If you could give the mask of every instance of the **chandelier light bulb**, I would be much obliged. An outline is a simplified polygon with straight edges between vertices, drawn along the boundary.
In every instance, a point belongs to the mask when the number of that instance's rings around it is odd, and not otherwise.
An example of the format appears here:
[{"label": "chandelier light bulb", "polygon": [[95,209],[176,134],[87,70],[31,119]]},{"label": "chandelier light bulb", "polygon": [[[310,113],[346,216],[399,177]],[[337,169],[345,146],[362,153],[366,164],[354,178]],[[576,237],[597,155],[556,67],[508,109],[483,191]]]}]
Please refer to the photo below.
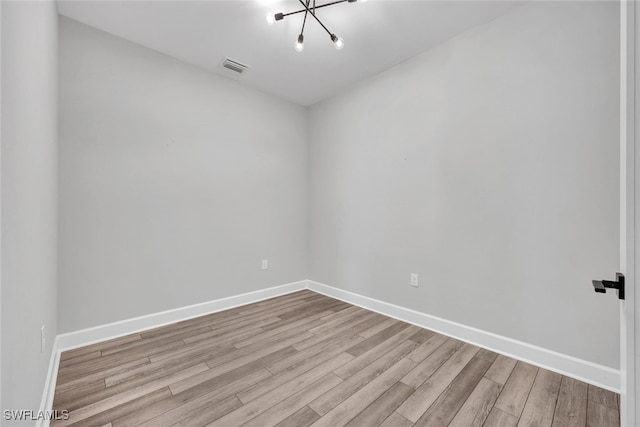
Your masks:
[{"label": "chandelier light bulb", "polygon": [[269,25],[270,25],[274,24],[276,20],[274,14],[272,13],[267,13],[266,16],[266,20],[268,24]]},{"label": "chandelier light bulb", "polygon": [[300,34],[294,46],[295,50],[298,52],[302,52],[304,49],[304,36],[301,34]]},{"label": "chandelier light bulb", "polygon": [[341,50],[344,46],[344,41],[340,38],[335,35],[336,34],[331,34],[331,39],[334,44],[334,45],[337,50]]}]

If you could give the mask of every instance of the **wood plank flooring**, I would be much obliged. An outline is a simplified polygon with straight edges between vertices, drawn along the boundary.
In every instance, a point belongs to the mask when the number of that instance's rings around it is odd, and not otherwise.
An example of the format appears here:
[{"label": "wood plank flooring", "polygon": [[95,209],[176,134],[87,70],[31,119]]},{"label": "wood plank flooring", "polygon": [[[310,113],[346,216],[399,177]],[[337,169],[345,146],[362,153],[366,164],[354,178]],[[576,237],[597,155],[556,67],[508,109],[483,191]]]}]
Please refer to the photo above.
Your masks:
[{"label": "wood plank flooring", "polygon": [[422,426],[488,427],[513,426],[557,427],[562,426],[615,427],[619,425],[619,395],[400,321],[395,320],[310,291],[301,291],[287,295],[65,352],[61,356],[53,409],[70,411],[70,419],[51,422],[53,426],[276,426],[280,427],[329,426],[382,426],[389,427]]}]

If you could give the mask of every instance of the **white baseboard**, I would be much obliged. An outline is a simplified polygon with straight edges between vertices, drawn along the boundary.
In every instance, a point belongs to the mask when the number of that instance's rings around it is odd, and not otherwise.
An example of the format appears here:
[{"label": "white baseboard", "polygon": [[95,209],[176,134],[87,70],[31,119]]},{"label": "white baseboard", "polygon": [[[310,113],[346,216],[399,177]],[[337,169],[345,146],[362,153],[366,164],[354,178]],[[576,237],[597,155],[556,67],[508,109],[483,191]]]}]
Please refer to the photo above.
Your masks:
[{"label": "white baseboard", "polygon": [[308,289],[367,309],[384,315],[398,319],[487,349],[579,380],[599,387],[619,393],[620,389],[620,371],[612,368],[597,364],[540,347],[485,331],[378,300],[363,296],[313,281],[308,281]]},{"label": "white baseboard", "polygon": [[[52,409],[56,385],[56,381],[57,377],[60,359],[60,353],[58,345],[59,342],[58,337],[55,337],[52,348],[47,376],[40,406],[40,414],[45,413]],[[48,420],[39,419],[36,424],[36,427],[48,427],[50,423]]]},{"label": "white baseboard", "polygon": [[58,335],[60,351],[64,351],[150,329],[236,307],[305,289],[308,281],[304,280],[283,285],[193,305],[147,315],[68,333]]}]

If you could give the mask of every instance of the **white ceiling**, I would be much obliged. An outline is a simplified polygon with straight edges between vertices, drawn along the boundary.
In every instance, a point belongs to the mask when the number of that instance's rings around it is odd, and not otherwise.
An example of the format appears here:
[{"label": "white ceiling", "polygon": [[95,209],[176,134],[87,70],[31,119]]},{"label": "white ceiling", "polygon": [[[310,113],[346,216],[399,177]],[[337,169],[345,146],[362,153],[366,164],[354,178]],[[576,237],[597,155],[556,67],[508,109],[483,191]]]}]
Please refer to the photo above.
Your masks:
[{"label": "white ceiling", "polygon": [[[297,0],[165,1],[57,1],[60,14],[211,71],[238,79],[243,84],[305,106],[311,105],[338,92],[348,86],[400,63],[472,27],[488,22],[518,5],[516,1],[431,1],[371,0],[367,2],[345,3],[317,10],[317,15],[332,32],[344,39],[345,47],[338,52],[323,29],[309,17],[305,31],[305,50],[299,54],[293,47],[302,23],[302,14],[289,17],[270,26],[265,19],[267,13],[296,11],[302,8]],[[220,66],[225,56],[250,66],[251,70],[239,77]],[[317,0],[318,6],[331,0]]]}]

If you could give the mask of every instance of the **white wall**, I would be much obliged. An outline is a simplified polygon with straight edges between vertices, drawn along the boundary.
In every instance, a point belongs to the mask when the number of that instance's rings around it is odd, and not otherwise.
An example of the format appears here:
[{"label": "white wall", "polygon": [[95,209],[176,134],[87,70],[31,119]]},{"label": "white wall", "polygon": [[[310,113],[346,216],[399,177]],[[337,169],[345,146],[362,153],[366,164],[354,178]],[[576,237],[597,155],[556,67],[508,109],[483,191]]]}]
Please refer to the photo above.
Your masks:
[{"label": "white wall", "polygon": [[[59,329],[66,332],[278,285],[306,278],[307,122],[306,109],[244,87],[234,81],[221,77],[71,20],[60,17],[60,114]],[[261,272],[261,259],[269,259],[270,269]]]},{"label": "white wall", "polygon": [[[594,294],[590,281],[594,278],[612,278],[618,266],[619,165],[618,156],[619,11],[616,3],[574,2],[539,2],[522,7],[490,23],[467,32],[364,83],[343,94],[313,107],[310,116],[310,279],[611,367],[619,366],[618,303],[614,295]],[[420,274],[420,288],[409,287],[409,273]]]},{"label": "white wall", "polygon": [[[2,198],[0,193],[0,410],[4,408],[2,401],[2,327],[2,246],[1,242],[2,238]],[[2,46],[2,24],[3,20],[2,15],[2,2],[0,2],[0,190],[2,183],[2,106],[2,56],[1,52]]]},{"label": "white wall", "polygon": [[[1,241],[2,265],[1,313],[2,361],[2,409],[38,410],[42,394],[56,330],[56,248],[57,202],[57,15],[55,2],[2,2],[2,107],[2,157],[1,161],[2,205]],[[47,346],[41,354],[40,327],[46,325]],[[0,422],[4,426],[12,423]]]},{"label": "white wall", "polygon": [[[5,407],[2,404],[2,330],[2,247],[1,243],[2,237],[2,198],[0,193],[0,410]],[[2,168],[2,104],[1,100],[2,98],[2,56],[1,52],[2,44],[2,2],[0,2],[0,190],[2,183],[2,176],[1,172]]]}]

